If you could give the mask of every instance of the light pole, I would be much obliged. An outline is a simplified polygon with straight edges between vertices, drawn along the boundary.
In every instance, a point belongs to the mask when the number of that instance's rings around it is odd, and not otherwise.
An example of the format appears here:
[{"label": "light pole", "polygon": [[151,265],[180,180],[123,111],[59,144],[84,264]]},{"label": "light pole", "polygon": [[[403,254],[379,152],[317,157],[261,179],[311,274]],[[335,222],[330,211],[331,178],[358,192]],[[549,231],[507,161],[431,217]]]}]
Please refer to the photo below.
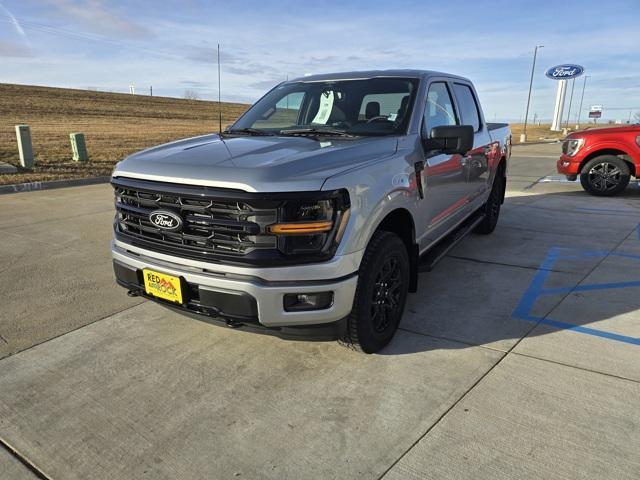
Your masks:
[{"label": "light pole", "polygon": [[574,92],[575,84],[575,77],[572,81],[572,86],[571,90],[570,101],[567,116],[566,125],[567,129],[570,121],[570,116],[572,105],[573,96]]},{"label": "light pole", "polygon": [[587,80],[590,76],[585,75],[583,85],[579,109],[578,108],[578,113],[576,129],[579,129],[581,112],[582,108],[585,90]]},{"label": "light pole", "polygon": [[535,47],[531,72],[529,89],[525,115],[523,132],[520,138],[520,143],[526,142],[526,133],[528,114],[532,89],[532,85],[534,76],[536,62],[537,54],[538,49],[545,47],[542,45],[536,45]]}]

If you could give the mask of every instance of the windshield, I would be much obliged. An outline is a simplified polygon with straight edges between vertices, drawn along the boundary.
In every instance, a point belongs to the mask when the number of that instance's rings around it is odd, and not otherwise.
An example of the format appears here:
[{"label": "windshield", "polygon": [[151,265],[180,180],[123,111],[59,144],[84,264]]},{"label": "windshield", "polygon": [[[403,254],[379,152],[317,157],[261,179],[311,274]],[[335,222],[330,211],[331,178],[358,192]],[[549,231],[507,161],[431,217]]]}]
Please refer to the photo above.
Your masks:
[{"label": "windshield", "polygon": [[285,135],[289,134],[364,135],[390,135],[404,132],[411,114],[418,80],[401,78],[376,78],[368,79],[286,83],[277,87],[260,100],[243,116],[228,131],[261,134],[274,134]]}]

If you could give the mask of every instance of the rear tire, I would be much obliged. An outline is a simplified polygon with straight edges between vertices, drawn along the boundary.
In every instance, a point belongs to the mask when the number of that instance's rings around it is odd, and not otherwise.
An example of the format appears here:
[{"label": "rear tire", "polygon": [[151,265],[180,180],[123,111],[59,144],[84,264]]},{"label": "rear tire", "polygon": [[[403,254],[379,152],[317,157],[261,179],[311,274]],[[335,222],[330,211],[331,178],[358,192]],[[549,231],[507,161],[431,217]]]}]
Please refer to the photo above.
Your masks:
[{"label": "rear tire", "polygon": [[498,173],[494,179],[493,185],[487,202],[481,207],[480,211],[484,216],[483,220],[478,225],[475,229],[476,233],[487,235],[492,233],[496,228],[504,196],[505,180],[504,176],[501,174],[501,170],[499,168]]},{"label": "rear tire", "polygon": [[602,155],[587,162],[583,167],[580,174],[580,181],[584,190],[594,196],[613,196],[623,191],[627,186],[630,180],[630,171],[628,166],[621,158],[611,155]]},{"label": "rear tire", "polygon": [[349,348],[366,353],[375,353],[387,345],[394,336],[403,313],[410,280],[410,270],[409,257],[406,246],[398,236],[390,232],[376,231],[367,247],[360,267],[357,287],[352,311],[347,319],[346,331],[340,342]]}]

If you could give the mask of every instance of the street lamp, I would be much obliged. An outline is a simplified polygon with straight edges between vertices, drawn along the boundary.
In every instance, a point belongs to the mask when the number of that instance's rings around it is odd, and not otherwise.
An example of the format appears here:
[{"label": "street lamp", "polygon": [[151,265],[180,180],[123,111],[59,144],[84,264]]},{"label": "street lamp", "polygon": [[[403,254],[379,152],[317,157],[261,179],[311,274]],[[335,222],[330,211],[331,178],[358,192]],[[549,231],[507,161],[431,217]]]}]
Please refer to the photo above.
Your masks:
[{"label": "street lamp", "polygon": [[536,62],[537,52],[539,48],[543,48],[543,45],[536,45],[534,51],[533,61],[532,65],[530,81],[528,96],[525,115],[523,132],[520,138],[520,143],[526,142],[526,132],[528,116],[532,87]]},{"label": "street lamp", "polygon": [[575,85],[575,78],[573,78],[572,81],[572,86],[571,90],[570,101],[567,116],[566,125],[567,129],[569,127],[570,117],[571,110],[572,106],[573,97]]},{"label": "street lamp", "polygon": [[584,94],[587,80],[590,76],[585,75],[584,79],[583,86],[578,114],[577,121],[576,129],[579,129],[581,112],[583,103]]}]

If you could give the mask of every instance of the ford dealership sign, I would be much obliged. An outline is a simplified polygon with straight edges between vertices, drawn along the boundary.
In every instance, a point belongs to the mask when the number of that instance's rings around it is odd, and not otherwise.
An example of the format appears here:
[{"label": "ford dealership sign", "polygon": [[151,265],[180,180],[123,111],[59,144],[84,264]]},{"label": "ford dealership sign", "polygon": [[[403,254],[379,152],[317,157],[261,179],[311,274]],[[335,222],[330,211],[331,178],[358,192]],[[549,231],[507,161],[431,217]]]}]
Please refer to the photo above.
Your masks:
[{"label": "ford dealership sign", "polygon": [[584,73],[584,68],[579,65],[566,64],[562,65],[555,66],[547,70],[545,74],[547,77],[556,80],[566,80],[576,78]]}]

